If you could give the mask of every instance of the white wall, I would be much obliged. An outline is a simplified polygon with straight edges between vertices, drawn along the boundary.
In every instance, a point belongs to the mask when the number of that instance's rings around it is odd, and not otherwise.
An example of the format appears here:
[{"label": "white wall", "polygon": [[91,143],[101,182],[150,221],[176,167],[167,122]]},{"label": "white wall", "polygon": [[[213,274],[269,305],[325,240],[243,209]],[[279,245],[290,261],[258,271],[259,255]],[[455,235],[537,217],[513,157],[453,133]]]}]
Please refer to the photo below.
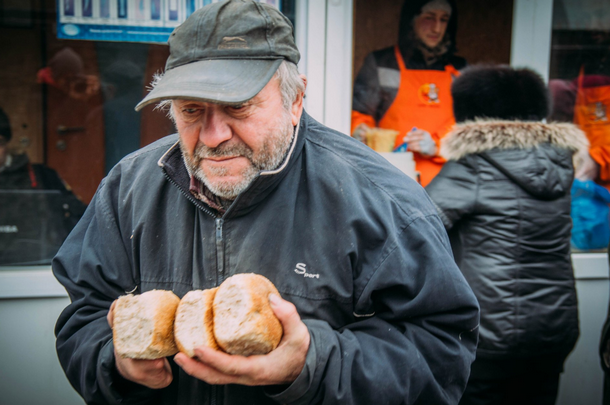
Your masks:
[{"label": "white wall", "polygon": [[[300,71],[308,76],[308,84],[305,102],[305,108],[312,117],[324,124],[348,135],[350,129],[351,113],[352,81],[352,46],[353,0],[297,0],[296,41],[303,57],[299,65]],[[306,30],[301,29],[305,26]]]},{"label": "white wall", "polygon": [[547,83],[548,82],[551,48],[552,20],[553,0],[514,0],[513,21],[511,45],[511,66],[516,67],[527,67],[532,69],[539,73]]},{"label": "white wall", "polygon": [[568,358],[565,364],[565,370],[561,377],[557,405],[602,404],[603,388],[603,372],[601,368],[598,350],[602,327],[606,317],[609,302],[610,288],[608,262],[608,257],[606,253],[574,254],[573,261],[577,280],[578,308],[581,334],[575,348]]},{"label": "white wall", "polygon": [[[70,303],[64,291],[64,297],[40,298],[17,298],[12,294],[13,298],[0,298],[0,376],[0,405],[83,405],[84,401],[71,387],[58,361],[55,348],[54,325],[62,309]],[[51,282],[48,286],[50,290],[63,289],[52,277],[47,269]],[[4,274],[0,271],[0,281]]]}]

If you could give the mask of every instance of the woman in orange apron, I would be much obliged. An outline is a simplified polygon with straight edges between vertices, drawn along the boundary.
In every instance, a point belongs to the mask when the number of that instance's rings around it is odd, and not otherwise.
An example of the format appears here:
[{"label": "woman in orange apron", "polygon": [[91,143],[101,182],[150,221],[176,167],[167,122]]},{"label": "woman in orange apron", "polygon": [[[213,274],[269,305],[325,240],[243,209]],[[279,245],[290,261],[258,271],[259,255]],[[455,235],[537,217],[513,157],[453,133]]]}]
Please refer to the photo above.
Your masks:
[{"label": "woman in orange apron", "polygon": [[577,81],[577,91],[574,112],[574,121],[586,134],[590,142],[589,155],[586,160],[577,171],[576,177],[582,180],[593,180],[610,189],[610,77],[604,76],[585,76],[582,68]]},{"label": "woman in orange apron", "polygon": [[465,60],[454,55],[457,24],[457,10],[454,0],[421,0],[405,2],[402,10],[398,45],[370,53],[355,80],[352,115],[352,136],[361,138],[368,128],[377,127],[396,130],[399,134],[395,141],[396,148],[406,141],[409,150],[414,152],[414,157],[422,186],[426,186],[440,170],[444,161],[437,153],[440,140],[454,124],[452,102],[450,90],[452,80],[466,64]]}]

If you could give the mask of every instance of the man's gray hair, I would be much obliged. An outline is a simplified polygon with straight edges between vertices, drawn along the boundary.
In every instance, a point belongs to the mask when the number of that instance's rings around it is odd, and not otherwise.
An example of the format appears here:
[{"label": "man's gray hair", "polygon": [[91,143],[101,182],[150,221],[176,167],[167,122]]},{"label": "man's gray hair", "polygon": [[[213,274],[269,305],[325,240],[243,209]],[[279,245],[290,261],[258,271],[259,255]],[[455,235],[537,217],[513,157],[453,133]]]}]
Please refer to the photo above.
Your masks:
[{"label": "man's gray hair", "polygon": [[[277,79],[279,83],[283,106],[286,111],[290,111],[291,106],[298,96],[299,94],[303,94],[305,90],[305,85],[302,78],[300,77],[297,66],[293,63],[286,60],[283,60],[273,77]],[[173,120],[172,100],[163,100],[156,105],[155,109],[166,110],[169,117]],[[152,82],[150,86],[151,90],[160,82],[163,77],[163,74],[155,74]]]}]

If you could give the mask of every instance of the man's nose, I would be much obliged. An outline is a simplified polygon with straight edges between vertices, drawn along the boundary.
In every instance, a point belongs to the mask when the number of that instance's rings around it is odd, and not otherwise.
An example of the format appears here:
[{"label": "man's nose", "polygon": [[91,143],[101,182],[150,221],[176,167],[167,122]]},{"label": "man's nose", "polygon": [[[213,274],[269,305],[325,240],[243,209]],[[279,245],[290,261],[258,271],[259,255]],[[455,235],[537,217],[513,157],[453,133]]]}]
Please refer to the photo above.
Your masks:
[{"label": "man's nose", "polygon": [[215,148],[232,137],[233,133],[231,128],[227,121],[227,116],[216,108],[209,108],[205,113],[203,118],[204,122],[199,135],[199,141],[211,148]]}]

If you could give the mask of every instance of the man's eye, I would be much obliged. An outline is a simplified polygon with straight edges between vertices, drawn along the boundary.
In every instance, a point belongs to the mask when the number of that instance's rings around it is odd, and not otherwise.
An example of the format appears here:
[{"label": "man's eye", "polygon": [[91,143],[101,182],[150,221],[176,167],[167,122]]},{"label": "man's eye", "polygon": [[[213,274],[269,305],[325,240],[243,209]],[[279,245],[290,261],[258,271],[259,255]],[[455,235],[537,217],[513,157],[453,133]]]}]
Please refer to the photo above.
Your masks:
[{"label": "man's eye", "polygon": [[191,108],[186,108],[181,111],[185,114],[188,115],[190,115],[195,114],[198,110],[199,109]]},{"label": "man's eye", "polygon": [[228,107],[232,110],[237,111],[241,110],[245,108],[245,105],[241,104],[243,105],[237,105]]}]

